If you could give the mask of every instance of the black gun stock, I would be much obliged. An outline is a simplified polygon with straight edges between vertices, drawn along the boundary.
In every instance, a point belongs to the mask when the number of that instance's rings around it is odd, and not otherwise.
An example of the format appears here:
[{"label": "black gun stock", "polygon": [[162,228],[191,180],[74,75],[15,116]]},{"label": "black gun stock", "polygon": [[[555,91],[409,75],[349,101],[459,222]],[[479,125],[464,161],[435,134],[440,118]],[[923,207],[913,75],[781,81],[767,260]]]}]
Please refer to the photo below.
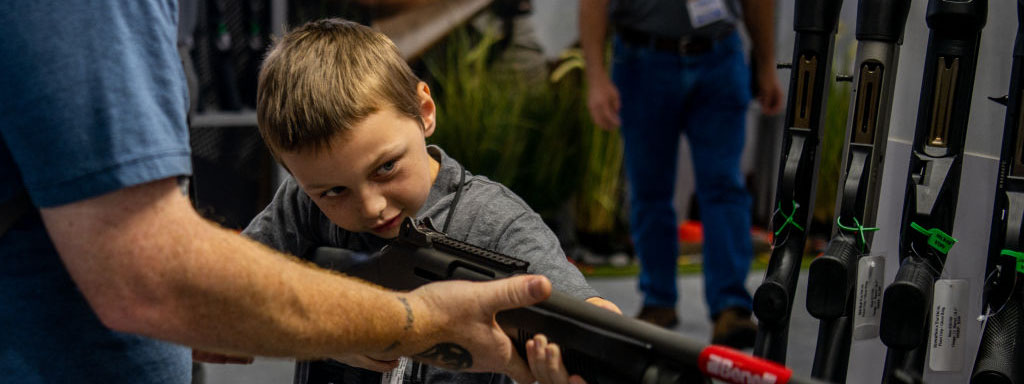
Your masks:
[{"label": "black gun stock", "polygon": [[[786,367],[721,346],[711,346],[644,322],[619,315],[556,291],[550,298],[533,306],[498,312],[497,321],[516,346],[520,355],[525,357],[525,342],[540,332],[560,346],[567,370],[580,375],[590,384],[615,383],[678,383],[707,382],[707,376],[734,383],[817,383],[812,380],[795,377]],[[410,290],[433,281],[448,280],[486,281],[526,273],[527,262],[452,239],[434,230],[428,221],[417,223],[407,218],[396,240],[376,255],[357,263],[348,262],[344,251],[333,248],[317,248],[313,260],[319,265],[396,290]],[[300,362],[298,375],[308,378],[329,376],[321,372],[312,372],[329,363],[309,364]],[[302,384],[319,384],[327,381],[296,381]]]},{"label": "black gun stock", "polygon": [[884,290],[879,330],[881,341],[889,348],[882,380],[896,380],[894,373],[900,370],[917,377],[923,374],[934,284],[943,270],[947,254],[956,241],[951,236],[957,203],[966,135],[981,33],[986,21],[988,1],[984,0],[963,1],[955,0],[929,0],[925,19],[930,30],[923,77],[900,230],[899,252],[900,264],[895,281]]},{"label": "black gun stock", "polygon": [[990,276],[983,295],[983,307],[989,315],[985,324],[971,379],[971,384],[1024,384],[1024,333],[1021,329],[1022,325],[1024,290],[1024,281],[1017,263],[1024,263],[1024,258],[1020,258],[1024,247],[1021,241],[1024,234],[1024,154],[1024,123],[1021,119],[1024,100],[1024,30],[1024,0],[1017,0],[1018,28],[1013,53],[1013,59],[999,170],[994,208],[986,276]]}]

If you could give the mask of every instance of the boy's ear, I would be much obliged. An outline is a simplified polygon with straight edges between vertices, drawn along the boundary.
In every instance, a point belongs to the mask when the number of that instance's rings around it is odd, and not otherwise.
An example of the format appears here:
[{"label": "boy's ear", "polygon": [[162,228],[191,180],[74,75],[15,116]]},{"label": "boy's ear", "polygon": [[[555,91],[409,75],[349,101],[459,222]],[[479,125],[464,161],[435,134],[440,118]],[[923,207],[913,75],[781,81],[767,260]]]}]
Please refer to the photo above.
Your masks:
[{"label": "boy's ear", "polygon": [[427,137],[431,136],[436,127],[436,106],[431,96],[429,86],[424,82],[419,82],[417,86],[417,92],[420,102],[420,112],[424,130],[424,136]]}]

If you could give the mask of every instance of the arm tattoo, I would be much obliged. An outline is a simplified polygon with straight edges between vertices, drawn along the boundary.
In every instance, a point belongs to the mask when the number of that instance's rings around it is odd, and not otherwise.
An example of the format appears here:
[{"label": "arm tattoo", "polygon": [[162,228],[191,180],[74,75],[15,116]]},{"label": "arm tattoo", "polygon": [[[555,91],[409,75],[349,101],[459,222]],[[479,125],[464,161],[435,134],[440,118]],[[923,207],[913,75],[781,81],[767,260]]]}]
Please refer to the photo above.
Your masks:
[{"label": "arm tattoo", "polygon": [[[406,311],[406,324],[403,329],[403,331],[409,331],[412,327],[414,321],[413,312],[406,298],[400,296],[396,298],[403,304]],[[390,351],[396,348],[400,345],[400,341],[395,341],[383,350],[386,352]]]},{"label": "arm tattoo", "polygon": [[406,298],[402,297],[398,297],[398,299],[403,305],[406,311],[406,324],[402,331],[407,331],[411,329],[413,324],[414,320],[413,312]]},{"label": "arm tattoo", "polygon": [[469,351],[461,346],[453,343],[439,343],[429,349],[414,356],[414,357],[432,365],[455,371],[463,370],[471,367],[473,363],[472,357]]}]

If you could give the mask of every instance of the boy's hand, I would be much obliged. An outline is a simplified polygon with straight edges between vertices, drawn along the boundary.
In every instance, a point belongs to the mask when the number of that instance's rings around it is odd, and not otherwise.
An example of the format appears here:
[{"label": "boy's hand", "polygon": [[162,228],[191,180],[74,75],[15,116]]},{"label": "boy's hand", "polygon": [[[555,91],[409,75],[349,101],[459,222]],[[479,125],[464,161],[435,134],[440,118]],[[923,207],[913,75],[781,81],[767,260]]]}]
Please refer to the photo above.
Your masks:
[{"label": "boy's hand", "polygon": [[603,308],[620,315],[622,314],[622,312],[619,307],[617,307],[613,302],[607,300],[600,297],[592,297],[585,300],[587,302],[593,305]]},{"label": "boy's hand", "polygon": [[[542,384],[586,384],[585,380],[577,375],[569,375],[562,360],[560,349],[557,344],[549,343],[544,335],[538,334],[526,343],[527,358],[531,371],[538,382]],[[621,310],[613,303],[598,296],[584,300],[591,304],[621,315]]]},{"label": "boy's hand", "polygon": [[427,284],[411,292],[409,301],[416,318],[416,334],[420,336],[408,341],[402,340],[402,344],[390,353],[410,356],[424,363],[456,371],[487,372],[498,372],[506,374],[519,383],[532,383],[534,378],[528,366],[516,353],[510,340],[496,322],[495,315],[498,311],[532,305],[546,299],[551,294],[551,285],[547,278],[540,276],[519,276],[505,279],[487,282],[450,281]]},{"label": "boy's hand", "polygon": [[586,384],[586,381],[578,375],[569,375],[562,360],[560,349],[556,344],[548,342],[547,338],[543,334],[538,334],[526,342],[526,348],[529,365],[532,372],[538,383],[543,384]]},{"label": "boy's hand", "polygon": [[221,364],[251,364],[255,359],[251,356],[236,356],[213,352],[192,349],[192,355],[193,361],[198,362]]}]

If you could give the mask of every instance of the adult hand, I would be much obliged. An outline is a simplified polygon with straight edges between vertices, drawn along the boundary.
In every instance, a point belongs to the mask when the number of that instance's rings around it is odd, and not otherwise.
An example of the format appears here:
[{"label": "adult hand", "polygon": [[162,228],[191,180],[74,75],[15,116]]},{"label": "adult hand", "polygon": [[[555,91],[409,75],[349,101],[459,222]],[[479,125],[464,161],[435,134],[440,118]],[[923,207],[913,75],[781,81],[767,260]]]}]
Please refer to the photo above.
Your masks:
[{"label": "adult hand", "polygon": [[588,108],[592,119],[598,126],[606,130],[611,130],[621,125],[619,114],[620,108],[620,96],[618,90],[605,73],[600,75],[590,76],[588,91]]},{"label": "adult hand", "polygon": [[408,352],[413,358],[428,364],[456,371],[493,372],[503,373],[520,383],[532,383],[534,378],[526,363],[517,354],[510,340],[495,321],[495,314],[502,310],[534,305],[551,295],[551,283],[544,276],[518,276],[511,278],[487,282],[447,281],[425,285],[411,292],[409,303],[412,309],[409,313],[423,314],[428,319],[415,319],[418,334],[426,336],[423,340],[410,345],[393,348],[392,353]]},{"label": "adult hand", "polygon": [[762,109],[762,113],[766,115],[774,115],[779,113],[782,109],[784,102],[780,83],[774,68],[770,66],[763,66],[758,69],[757,84],[758,93],[757,94],[757,99]]},{"label": "adult hand", "polygon": [[237,356],[219,353],[193,349],[192,354],[193,361],[198,362],[221,364],[251,364],[255,359],[251,356]]},{"label": "adult hand", "polygon": [[396,368],[399,364],[399,360],[379,360],[369,356],[356,354],[356,355],[335,356],[332,359],[350,366],[361,368],[382,373],[390,371]]}]

